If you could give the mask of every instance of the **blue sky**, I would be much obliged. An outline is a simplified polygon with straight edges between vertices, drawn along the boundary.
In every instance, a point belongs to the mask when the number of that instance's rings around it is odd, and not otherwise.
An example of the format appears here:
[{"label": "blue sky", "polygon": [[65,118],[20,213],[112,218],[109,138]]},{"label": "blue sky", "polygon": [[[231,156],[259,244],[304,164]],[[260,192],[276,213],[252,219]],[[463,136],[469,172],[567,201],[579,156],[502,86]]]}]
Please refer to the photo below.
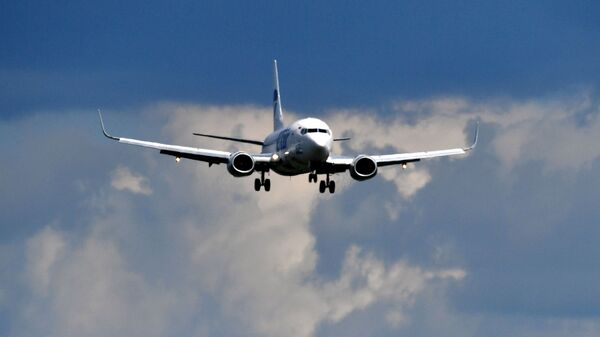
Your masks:
[{"label": "blue sky", "polygon": [[483,97],[502,95],[526,97],[597,84],[600,70],[596,61],[600,55],[598,44],[598,4],[592,1],[525,1],[501,2],[462,1],[451,3],[445,1],[307,2],[280,3],[264,2],[179,1],[174,3],[148,1],[124,4],[115,1],[50,3],[23,1],[3,4],[0,62],[5,87],[2,91],[3,116],[49,107],[129,106],[159,99],[224,103],[266,103],[269,97],[265,90],[270,84],[269,68],[271,59],[279,57],[285,84],[287,106],[296,110],[317,113],[325,107],[345,105],[377,104],[400,95],[407,97],[455,94]]},{"label": "blue sky", "polygon": [[[41,2],[3,2],[0,17],[0,139],[3,152],[0,177],[0,334],[10,336],[342,336],[508,336],[596,336],[600,333],[599,196],[600,135],[600,5],[592,1],[442,1],[220,2]],[[117,145],[101,137],[95,109],[104,108],[107,125],[115,135],[234,151],[237,145],[190,136],[198,131],[260,139],[270,128],[271,61],[278,58],[286,122],[307,114],[325,119],[337,135],[351,135],[353,140],[336,149],[343,154],[382,153],[460,146],[470,141],[475,121],[481,120],[481,138],[477,150],[464,159],[423,161],[403,170],[387,168],[371,181],[355,182],[346,174],[336,176],[339,192],[323,196],[303,178],[274,178],[270,194],[253,192],[251,179],[233,178],[223,168],[184,160],[178,165],[154,152]]]}]

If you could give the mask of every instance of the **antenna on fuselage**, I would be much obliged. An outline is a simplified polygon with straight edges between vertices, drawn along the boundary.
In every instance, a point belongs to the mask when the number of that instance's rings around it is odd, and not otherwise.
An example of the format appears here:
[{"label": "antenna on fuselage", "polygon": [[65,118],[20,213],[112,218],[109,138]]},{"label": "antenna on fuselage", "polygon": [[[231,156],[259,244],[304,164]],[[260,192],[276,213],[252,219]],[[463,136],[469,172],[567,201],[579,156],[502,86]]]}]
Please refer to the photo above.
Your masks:
[{"label": "antenna on fuselage", "polygon": [[278,60],[274,60],[273,65],[273,81],[274,85],[273,100],[273,113],[274,131],[278,130],[284,127],[283,120],[283,116],[281,100],[280,94],[278,74],[277,61]]}]

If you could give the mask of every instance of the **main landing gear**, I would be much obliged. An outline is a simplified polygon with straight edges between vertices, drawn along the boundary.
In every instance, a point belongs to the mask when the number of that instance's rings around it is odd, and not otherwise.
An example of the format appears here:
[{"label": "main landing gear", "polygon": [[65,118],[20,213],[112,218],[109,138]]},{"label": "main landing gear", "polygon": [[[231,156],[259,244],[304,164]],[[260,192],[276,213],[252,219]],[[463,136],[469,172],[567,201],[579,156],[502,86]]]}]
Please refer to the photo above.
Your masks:
[{"label": "main landing gear", "polygon": [[255,191],[260,191],[261,186],[264,186],[264,190],[269,193],[271,185],[270,179],[265,179],[265,171],[261,171],[261,178],[256,178],[254,183],[254,187]]},{"label": "main landing gear", "polygon": [[[335,182],[329,178],[329,174],[326,174],[326,180],[320,182],[319,187],[319,191],[320,193],[324,193],[328,188],[329,192],[329,193],[333,194],[335,191]],[[309,181],[309,182],[313,182],[315,183],[318,181],[317,174],[313,173],[310,173],[308,177]]]}]

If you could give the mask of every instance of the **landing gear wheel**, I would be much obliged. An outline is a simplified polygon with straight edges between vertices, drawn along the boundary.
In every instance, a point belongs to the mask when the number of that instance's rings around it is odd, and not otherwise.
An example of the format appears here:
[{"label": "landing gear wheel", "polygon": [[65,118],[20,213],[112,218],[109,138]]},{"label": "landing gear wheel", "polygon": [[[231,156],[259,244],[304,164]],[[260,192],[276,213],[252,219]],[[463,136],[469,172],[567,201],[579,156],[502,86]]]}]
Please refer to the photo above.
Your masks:
[{"label": "landing gear wheel", "polygon": [[325,181],[321,181],[319,185],[319,191],[320,193],[324,193],[326,189],[327,186],[326,185]]},{"label": "landing gear wheel", "polygon": [[310,173],[308,177],[309,183],[312,182],[317,183],[318,180],[317,175],[318,174],[314,174]]},{"label": "landing gear wheel", "polygon": [[262,186],[263,186],[265,191],[268,192],[270,191],[271,185],[270,179],[265,179],[265,171],[260,171],[261,175],[261,177],[255,179],[254,184],[255,191],[260,191],[261,187]]},{"label": "landing gear wheel", "polygon": [[[332,180],[330,180],[329,174],[326,174],[326,179],[321,181],[319,187],[319,188],[320,193],[324,193],[328,188],[330,194],[333,194],[335,191],[335,182]],[[309,182],[312,179],[309,174]],[[316,179],[316,173],[314,176],[315,176]]]},{"label": "landing gear wheel", "polygon": [[258,178],[256,178],[254,182],[254,187],[255,191],[260,191],[261,185],[262,185],[260,179]]},{"label": "landing gear wheel", "polygon": [[330,194],[336,193],[335,192],[335,183],[334,181],[330,181],[328,186]]}]

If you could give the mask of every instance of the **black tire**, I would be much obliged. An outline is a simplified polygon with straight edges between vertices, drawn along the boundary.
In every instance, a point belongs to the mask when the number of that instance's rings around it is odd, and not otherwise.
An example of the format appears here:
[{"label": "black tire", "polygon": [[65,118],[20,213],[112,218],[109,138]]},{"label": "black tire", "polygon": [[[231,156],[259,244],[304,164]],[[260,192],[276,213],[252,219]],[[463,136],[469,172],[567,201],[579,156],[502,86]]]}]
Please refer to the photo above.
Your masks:
[{"label": "black tire", "polygon": [[327,187],[325,181],[321,181],[319,187],[319,191],[320,193],[324,193]]},{"label": "black tire", "polygon": [[256,178],[254,182],[254,187],[255,191],[260,191],[261,183],[259,178]]},{"label": "black tire", "polygon": [[270,179],[266,179],[264,182],[264,190],[267,192],[269,192],[271,187],[271,184]]},{"label": "black tire", "polygon": [[329,190],[330,194],[336,193],[335,192],[335,183],[334,181],[330,181],[329,184]]}]

